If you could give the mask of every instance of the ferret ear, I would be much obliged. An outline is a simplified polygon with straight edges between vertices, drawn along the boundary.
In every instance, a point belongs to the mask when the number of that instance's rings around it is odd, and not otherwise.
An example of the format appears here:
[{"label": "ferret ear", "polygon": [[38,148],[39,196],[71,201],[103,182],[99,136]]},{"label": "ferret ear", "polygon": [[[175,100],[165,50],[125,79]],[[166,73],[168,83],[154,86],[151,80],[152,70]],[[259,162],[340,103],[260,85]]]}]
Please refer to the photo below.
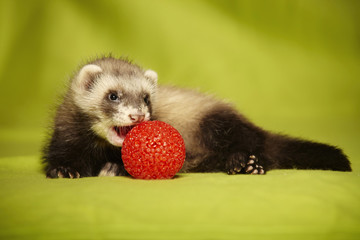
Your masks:
[{"label": "ferret ear", "polygon": [[89,90],[97,74],[101,73],[103,71],[102,68],[94,64],[90,64],[83,66],[76,78],[74,83],[76,88],[80,90]]},{"label": "ferret ear", "polygon": [[147,79],[151,81],[155,84],[157,83],[158,77],[157,73],[155,71],[151,70],[146,70],[144,74],[144,75]]}]

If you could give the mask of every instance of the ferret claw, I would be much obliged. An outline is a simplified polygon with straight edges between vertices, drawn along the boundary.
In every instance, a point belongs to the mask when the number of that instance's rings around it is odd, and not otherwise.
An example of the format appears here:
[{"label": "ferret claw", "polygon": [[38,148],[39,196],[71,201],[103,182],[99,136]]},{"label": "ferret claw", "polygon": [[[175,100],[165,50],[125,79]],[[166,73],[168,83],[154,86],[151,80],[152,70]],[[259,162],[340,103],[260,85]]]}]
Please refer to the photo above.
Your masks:
[{"label": "ferret claw", "polygon": [[80,174],[75,170],[69,167],[57,167],[52,169],[47,172],[47,178],[80,178]]}]

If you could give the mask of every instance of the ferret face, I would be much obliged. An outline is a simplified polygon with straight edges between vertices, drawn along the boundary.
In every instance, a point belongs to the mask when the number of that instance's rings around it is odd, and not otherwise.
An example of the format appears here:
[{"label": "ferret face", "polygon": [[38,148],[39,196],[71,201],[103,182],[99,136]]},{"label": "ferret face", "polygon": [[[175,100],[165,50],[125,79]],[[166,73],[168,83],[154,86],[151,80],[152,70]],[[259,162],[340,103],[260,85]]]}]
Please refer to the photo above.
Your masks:
[{"label": "ferret face", "polygon": [[[157,75],[153,70],[142,71],[135,66],[131,74],[119,74],[120,70],[116,74],[95,64],[91,64],[83,67],[71,85],[74,93],[74,101],[83,111],[91,117],[92,121],[92,129],[96,134],[109,142],[110,144],[121,147],[127,133],[137,124],[143,121],[150,120],[152,111],[152,101],[156,92]],[[132,67],[129,63],[121,63],[126,64]]]}]

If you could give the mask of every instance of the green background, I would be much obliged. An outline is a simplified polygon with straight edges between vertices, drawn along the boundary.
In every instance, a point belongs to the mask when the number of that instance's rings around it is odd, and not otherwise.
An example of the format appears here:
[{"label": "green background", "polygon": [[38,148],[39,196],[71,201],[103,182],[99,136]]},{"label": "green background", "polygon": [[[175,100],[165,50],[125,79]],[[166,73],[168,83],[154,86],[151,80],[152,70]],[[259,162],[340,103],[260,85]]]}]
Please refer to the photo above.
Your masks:
[{"label": "green background", "polygon": [[[322,0],[189,1],[141,0],[127,1],[38,1],[0,0],[0,214],[0,238],[8,238],[153,239],[238,239],[278,238],[289,239],[360,239],[360,152],[359,148],[360,124],[360,1]],[[68,79],[79,64],[94,57],[110,53],[117,56],[126,56],[142,66],[157,71],[160,83],[199,89],[234,103],[236,107],[258,125],[270,130],[328,143],[341,147],[350,158],[354,171],[350,173],[287,170],[270,172],[265,176],[227,176],[223,174],[183,174],[174,180],[164,181],[140,181],[127,178],[91,178],[76,180],[47,180],[41,172],[39,154],[56,105]]]}]

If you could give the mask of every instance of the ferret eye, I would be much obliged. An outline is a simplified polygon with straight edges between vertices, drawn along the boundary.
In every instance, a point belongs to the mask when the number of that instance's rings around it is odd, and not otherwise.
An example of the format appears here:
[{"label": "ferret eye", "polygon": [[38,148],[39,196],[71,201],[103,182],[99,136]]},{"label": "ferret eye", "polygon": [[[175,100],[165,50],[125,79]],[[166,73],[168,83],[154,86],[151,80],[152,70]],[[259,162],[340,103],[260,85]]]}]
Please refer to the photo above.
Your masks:
[{"label": "ferret eye", "polygon": [[112,101],[117,101],[119,99],[118,95],[114,93],[110,93],[109,95],[109,99]]},{"label": "ferret eye", "polygon": [[148,95],[145,95],[144,100],[145,104],[148,105],[150,104],[150,99]]}]

